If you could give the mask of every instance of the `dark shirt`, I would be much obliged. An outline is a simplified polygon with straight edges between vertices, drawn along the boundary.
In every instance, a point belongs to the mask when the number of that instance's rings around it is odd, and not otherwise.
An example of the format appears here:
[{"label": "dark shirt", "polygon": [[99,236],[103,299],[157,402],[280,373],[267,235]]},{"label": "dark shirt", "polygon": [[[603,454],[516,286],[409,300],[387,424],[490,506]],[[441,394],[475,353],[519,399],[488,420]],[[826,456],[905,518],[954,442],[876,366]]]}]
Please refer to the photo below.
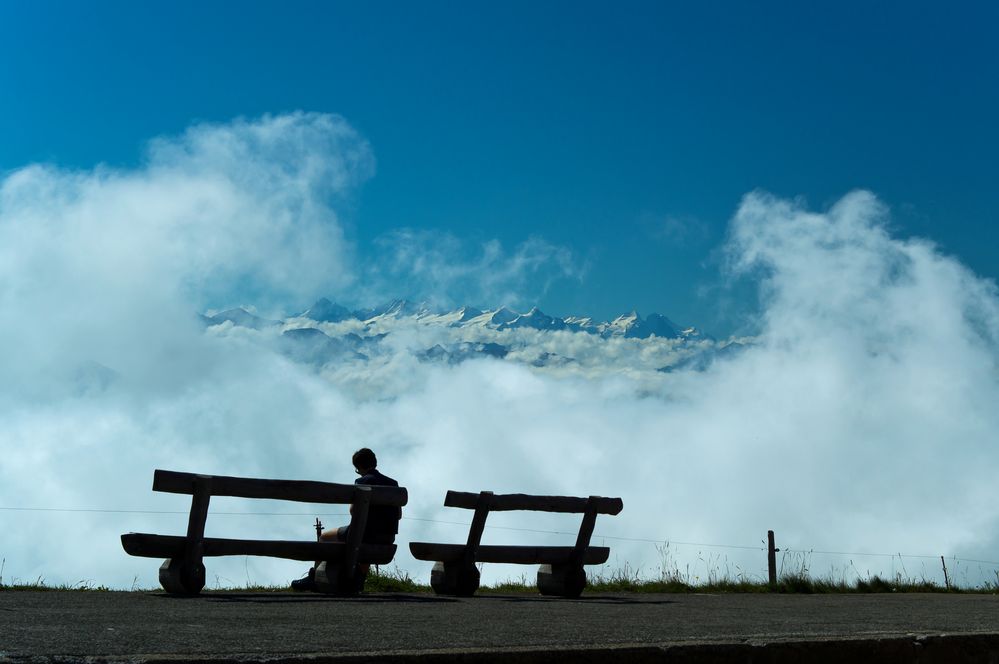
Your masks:
[{"label": "dark shirt", "polygon": [[[398,531],[398,524],[402,512],[400,507],[380,505],[382,506],[370,506],[367,523],[362,540],[367,543],[373,539],[393,541]],[[364,485],[386,486],[399,487],[397,481],[380,473],[376,468],[355,480],[355,484]]]}]

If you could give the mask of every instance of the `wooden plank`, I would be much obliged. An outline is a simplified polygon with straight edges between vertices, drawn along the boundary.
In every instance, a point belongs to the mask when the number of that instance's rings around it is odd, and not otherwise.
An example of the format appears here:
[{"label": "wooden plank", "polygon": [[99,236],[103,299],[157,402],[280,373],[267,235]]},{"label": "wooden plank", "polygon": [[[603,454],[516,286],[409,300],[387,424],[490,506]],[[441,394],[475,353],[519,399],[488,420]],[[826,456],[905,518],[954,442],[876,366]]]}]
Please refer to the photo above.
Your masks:
[{"label": "wooden plank", "polygon": [[[205,557],[236,555],[263,556],[305,561],[326,560],[341,560],[345,552],[345,544],[337,542],[294,541],[276,540],[252,540],[217,538],[204,538],[203,543]],[[121,536],[122,545],[126,553],[134,556],[156,558],[178,558],[183,555],[186,537],[138,533],[129,533]],[[390,563],[397,549],[396,545],[361,544],[357,560],[362,563],[383,564]]]},{"label": "wooden plank", "polygon": [[[480,545],[476,551],[475,562],[492,563],[535,564],[561,564],[569,562],[575,547],[490,545]],[[465,545],[416,542],[411,542],[410,547],[411,555],[420,560],[450,562],[461,560],[465,551]],[[588,547],[583,556],[583,564],[602,564],[609,559],[610,547]]]},{"label": "wooden plank", "polygon": [[[300,502],[345,504],[352,502],[357,485],[298,480],[285,480],[235,477],[212,475],[211,476],[157,469],[154,473],[153,491],[192,494],[195,480],[199,477],[210,477],[212,486],[211,495],[251,498],[285,500]],[[371,505],[405,506],[408,501],[408,492],[404,487],[372,486]]]},{"label": "wooden plank", "polygon": [[588,506],[584,514],[576,542],[571,562],[578,564],[589,544],[595,525],[597,515],[596,506],[597,497],[591,496],[588,500]]},{"label": "wooden plank", "polygon": [[[567,513],[582,513],[586,511],[590,498],[559,496],[547,496],[520,494],[494,494],[490,506],[490,511],[503,511],[522,510]],[[447,491],[444,506],[470,509],[475,509],[480,494],[467,492]],[[610,498],[593,496],[597,513],[616,515],[623,509],[623,501],[619,498]]]},{"label": "wooden plank", "polygon": [[211,495],[211,476],[195,476],[193,484],[192,503],[189,518],[182,566],[186,573],[191,574],[202,565],[204,531],[208,514]]},{"label": "wooden plank", "polygon": [[471,523],[464,553],[464,561],[466,566],[470,566],[474,565],[476,552],[479,546],[489,512],[493,494],[492,492],[484,491],[478,495],[472,523]]},{"label": "wooden plank", "polygon": [[369,513],[370,498],[372,493],[371,486],[363,485],[357,485],[351,509],[351,519],[348,531],[348,538],[345,544],[346,550],[344,557],[344,569],[348,579],[353,577],[354,571],[358,561],[358,552],[367,522]]}]

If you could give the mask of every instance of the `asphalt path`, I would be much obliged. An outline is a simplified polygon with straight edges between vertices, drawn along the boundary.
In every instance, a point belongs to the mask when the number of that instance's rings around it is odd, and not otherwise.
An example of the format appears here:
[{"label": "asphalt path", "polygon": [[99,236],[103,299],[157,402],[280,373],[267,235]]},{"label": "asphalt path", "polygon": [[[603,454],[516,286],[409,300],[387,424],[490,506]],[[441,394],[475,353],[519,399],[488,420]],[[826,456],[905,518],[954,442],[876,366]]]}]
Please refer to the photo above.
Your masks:
[{"label": "asphalt path", "polygon": [[129,660],[188,659],[322,661],[338,656],[462,653],[468,654],[582,651],[589,649],[635,649],[696,644],[756,644],[840,640],[868,640],[964,635],[999,644],[999,596],[977,594],[934,594],[794,595],[748,594],[591,595],[575,600],[526,595],[486,595],[460,599],[412,594],[373,594],[347,599],[295,593],[208,593],[188,599],[155,592],[48,591],[0,591],[0,661],[79,659],[88,658]]}]

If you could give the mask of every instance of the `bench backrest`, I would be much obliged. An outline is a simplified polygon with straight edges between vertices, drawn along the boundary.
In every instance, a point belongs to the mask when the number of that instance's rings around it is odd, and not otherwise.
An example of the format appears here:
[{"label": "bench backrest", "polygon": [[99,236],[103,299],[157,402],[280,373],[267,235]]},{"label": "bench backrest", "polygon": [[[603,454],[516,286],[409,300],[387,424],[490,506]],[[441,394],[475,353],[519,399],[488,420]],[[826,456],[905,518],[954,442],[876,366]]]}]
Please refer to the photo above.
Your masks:
[{"label": "bench backrest", "polygon": [[448,507],[475,509],[482,493],[490,495],[490,511],[539,511],[563,513],[584,513],[592,506],[597,513],[615,515],[621,512],[623,508],[622,498],[612,498],[593,496],[588,498],[518,494],[495,494],[491,492],[473,493],[468,492],[448,491],[446,495],[444,505]]},{"label": "bench backrest", "polygon": [[448,491],[445,498],[445,506],[462,508],[475,510],[464,553],[465,565],[473,565],[489,511],[540,511],[564,513],[583,513],[583,518],[571,558],[574,563],[581,564],[594,529],[597,514],[608,514],[615,515],[623,510],[623,499],[594,496],[586,498],[562,496],[550,496],[519,494],[497,494],[487,491],[476,493]]},{"label": "bench backrest", "polygon": [[370,489],[370,505],[405,506],[408,500],[407,489],[400,487],[378,486],[333,483],[312,481],[248,478],[199,474],[156,469],[154,473],[153,491],[193,495],[198,480],[205,484],[209,495],[333,504],[346,504],[355,502],[359,487],[364,486]]}]

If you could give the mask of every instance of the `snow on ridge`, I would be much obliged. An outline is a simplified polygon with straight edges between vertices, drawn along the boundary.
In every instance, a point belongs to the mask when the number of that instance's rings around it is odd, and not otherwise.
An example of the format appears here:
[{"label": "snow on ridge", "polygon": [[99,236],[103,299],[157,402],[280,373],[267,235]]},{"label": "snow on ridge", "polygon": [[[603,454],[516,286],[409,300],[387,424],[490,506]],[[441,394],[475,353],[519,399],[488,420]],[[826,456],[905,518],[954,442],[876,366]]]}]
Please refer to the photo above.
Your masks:
[{"label": "snow on ridge", "polygon": [[643,318],[636,310],[605,323],[584,316],[553,317],[534,307],[524,314],[502,307],[484,310],[468,306],[442,311],[427,304],[398,299],[373,308],[352,310],[323,297],[302,313],[277,321],[261,318],[244,309],[234,309],[201,318],[213,336],[250,336],[295,362],[311,365],[318,371],[340,375],[369,372],[408,361],[424,364],[456,365],[468,361],[512,362],[538,372],[587,378],[613,374],[662,376],[679,371],[706,371],[715,361],[733,357],[746,343],[719,342],[692,327],[683,328],[663,315],[655,313]]}]

